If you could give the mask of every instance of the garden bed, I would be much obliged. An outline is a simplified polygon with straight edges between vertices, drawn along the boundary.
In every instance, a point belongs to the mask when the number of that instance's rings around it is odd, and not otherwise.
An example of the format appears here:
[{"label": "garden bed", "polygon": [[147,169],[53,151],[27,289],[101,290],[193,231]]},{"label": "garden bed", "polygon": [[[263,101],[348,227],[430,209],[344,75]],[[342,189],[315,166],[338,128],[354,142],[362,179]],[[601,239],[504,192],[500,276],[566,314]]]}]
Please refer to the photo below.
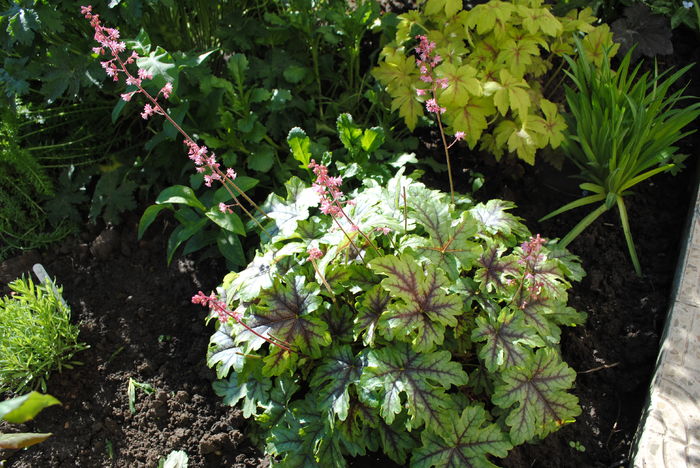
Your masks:
[{"label": "garden bed", "polygon": [[[228,271],[220,260],[175,259],[169,268],[165,263],[166,240],[175,226],[167,221],[150,228],[144,241],[135,240],[139,212],[135,212],[114,231],[94,227],[48,251],[28,253],[0,264],[0,286],[29,270],[34,262],[41,262],[64,288],[64,296],[72,308],[74,320],[80,324],[80,339],[91,347],[77,356],[84,365],[51,377],[47,390],[63,404],[46,410],[25,426],[0,426],[0,432],[26,430],[55,433],[47,442],[16,453],[0,453],[10,467],[50,467],[156,466],[159,459],[175,449],[187,452],[191,467],[260,467],[270,464],[246,435],[247,423],[239,410],[225,406],[210,386],[216,374],[206,366],[205,355],[213,324],[204,324],[205,311],[189,301],[196,291],[211,291]],[[570,290],[570,305],[588,315],[585,326],[563,329],[561,343],[563,359],[578,373],[574,390],[583,411],[575,423],[567,425],[538,444],[518,445],[500,465],[512,468],[537,467],[626,467],[629,451],[647,393],[663,329],[686,218],[698,172],[696,158],[691,158],[685,171],[675,177],[664,173],[640,184],[628,204],[633,234],[644,274],[640,279],[634,274],[616,212],[606,213],[569,246],[582,259],[587,276]],[[471,154],[459,145],[453,152],[457,175],[471,169],[485,174],[485,185],[475,196],[481,201],[500,197],[517,203],[515,212],[533,232],[548,238],[562,237],[585,213],[575,211],[538,224],[537,219],[580,195],[567,176],[538,161],[538,166],[502,165]],[[676,42],[677,56],[663,64],[678,66],[697,60],[700,50]],[[353,466],[395,466],[391,461],[371,455],[353,461]],[[132,412],[127,391],[130,380],[152,386],[153,393],[138,388]],[[435,188],[447,189],[444,174],[427,174],[424,181]],[[689,155],[700,143],[696,134],[682,143]],[[429,143],[420,151],[419,160],[433,152]],[[423,134],[422,143],[437,141],[435,134]],[[468,191],[469,185],[458,177],[458,190]],[[699,95],[697,83],[688,94]]]},{"label": "garden bed", "polygon": [[[49,441],[9,457],[9,467],[57,466],[156,466],[158,458],[174,450],[186,450],[192,466],[263,466],[266,462],[245,436],[246,422],[237,409],[226,408],[210,388],[214,373],[205,365],[205,352],[212,329],[204,324],[204,312],[188,300],[199,289],[207,291],[216,286],[226,270],[222,264],[213,260],[195,263],[190,259],[175,260],[169,269],[165,264],[163,244],[171,225],[152,230],[149,240],[136,242],[136,216],[119,231],[109,235],[93,231],[68,241],[54,251],[28,255],[6,262],[2,267],[3,276],[19,275],[39,259],[60,281],[76,321],[80,321],[81,338],[92,347],[78,357],[85,365],[52,377],[47,391],[61,400],[64,406],[46,409],[27,429],[55,433]],[[584,411],[575,424],[568,425],[539,444],[528,444],[515,448],[502,464],[507,467],[556,466],[606,467],[625,465],[651,376],[666,312],[684,224],[693,186],[694,166],[677,176],[662,175],[642,185],[630,204],[633,231],[645,276],[639,279],[633,272],[615,213],[610,213],[575,240],[571,247],[581,257],[588,276],[573,289],[569,304],[589,315],[585,326],[563,330],[562,343],[563,358],[578,372],[575,391]],[[501,196],[518,203],[517,215],[535,221],[566,196],[551,186],[564,175],[541,168],[525,168],[523,176],[515,179],[500,175],[499,166],[483,166],[488,182],[479,197]],[[560,236],[578,219],[576,214],[543,223],[527,222],[532,231],[551,237]],[[137,389],[135,413],[130,413],[127,389],[129,379],[150,384],[156,392],[149,395]],[[355,462],[355,466],[369,466],[370,458]],[[585,453],[571,447],[570,442],[585,448]]]}]

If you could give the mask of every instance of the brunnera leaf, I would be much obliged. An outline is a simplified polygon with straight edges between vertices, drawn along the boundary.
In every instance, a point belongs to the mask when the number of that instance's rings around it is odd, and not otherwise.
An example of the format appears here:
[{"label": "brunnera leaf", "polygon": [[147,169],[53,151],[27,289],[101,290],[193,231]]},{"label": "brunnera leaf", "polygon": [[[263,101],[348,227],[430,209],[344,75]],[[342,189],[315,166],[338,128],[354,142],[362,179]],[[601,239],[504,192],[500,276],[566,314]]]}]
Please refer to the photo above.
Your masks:
[{"label": "brunnera leaf", "polygon": [[283,282],[277,279],[271,288],[262,292],[259,306],[252,307],[252,317],[247,323],[251,328],[261,335],[282,341],[298,348],[300,352],[317,357],[320,353],[320,348],[329,345],[331,340],[327,324],[310,313],[317,309],[322,301],[319,295],[319,286],[313,283],[307,285],[303,276],[287,276]]},{"label": "brunnera leaf", "polygon": [[581,409],[578,405],[578,398],[566,392],[573,384],[576,373],[561,360],[556,351],[550,348],[541,348],[531,355],[524,365],[505,369],[501,374],[502,382],[497,384],[492,399],[493,403],[507,411],[505,422],[510,428],[510,437],[513,444],[517,445],[537,437],[544,437],[580,414]]},{"label": "brunnera leaf", "polygon": [[406,343],[398,343],[381,349],[371,350],[367,353],[367,364],[360,380],[360,399],[371,405],[379,405],[381,415],[388,424],[392,423],[397,415],[403,410],[402,395],[405,394],[405,400],[412,427],[416,427],[424,422],[428,428],[440,431],[445,429],[441,415],[452,408],[453,403],[446,391],[452,385],[465,385],[468,379],[467,375],[458,363],[451,361],[450,351],[438,351],[419,354]]},{"label": "brunnera leaf", "polygon": [[236,345],[234,337],[236,328],[233,324],[222,323],[216,332],[211,336],[207,356],[207,367],[216,368],[216,373],[218,378],[225,378],[229,373],[232,368],[237,372],[241,371],[245,362],[245,350]]},{"label": "brunnera leaf", "polygon": [[507,435],[495,424],[489,422],[488,413],[480,406],[466,406],[461,415],[456,421],[451,415],[444,415],[448,431],[437,433],[431,430],[423,431],[422,438],[423,446],[415,451],[411,460],[411,468],[429,468],[433,466],[444,468],[470,468],[497,467],[488,460],[487,456],[491,455],[503,458],[512,447]]},{"label": "brunnera leaf", "polygon": [[445,289],[448,282],[443,272],[431,265],[426,265],[425,270],[411,257],[404,254],[399,257],[393,256],[382,256],[371,261],[370,268],[376,273],[386,275],[380,284],[385,289],[391,293],[394,298],[380,324],[379,331],[389,339],[397,338],[410,341],[413,345],[416,351],[430,351],[444,340],[445,326],[457,326],[457,316],[462,313],[462,299],[456,295],[448,295]]}]

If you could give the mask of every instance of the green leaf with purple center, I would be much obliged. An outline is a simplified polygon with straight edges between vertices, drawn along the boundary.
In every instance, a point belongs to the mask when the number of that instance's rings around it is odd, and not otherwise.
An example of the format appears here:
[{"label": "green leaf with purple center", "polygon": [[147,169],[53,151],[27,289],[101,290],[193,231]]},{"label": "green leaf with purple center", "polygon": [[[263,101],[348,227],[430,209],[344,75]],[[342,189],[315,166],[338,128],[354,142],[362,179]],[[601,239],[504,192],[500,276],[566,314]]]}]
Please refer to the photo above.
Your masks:
[{"label": "green leaf with purple center", "polygon": [[409,255],[403,254],[399,256],[382,256],[371,261],[370,268],[376,273],[387,276],[381,282],[382,287],[391,293],[393,298],[385,316],[379,324],[379,331],[388,339],[397,339],[411,342],[416,351],[429,351],[444,341],[445,326],[457,326],[457,318],[462,312],[462,299],[456,295],[448,295],[445,288],[449,284],[444,273],[431,265],[421,266]]}]

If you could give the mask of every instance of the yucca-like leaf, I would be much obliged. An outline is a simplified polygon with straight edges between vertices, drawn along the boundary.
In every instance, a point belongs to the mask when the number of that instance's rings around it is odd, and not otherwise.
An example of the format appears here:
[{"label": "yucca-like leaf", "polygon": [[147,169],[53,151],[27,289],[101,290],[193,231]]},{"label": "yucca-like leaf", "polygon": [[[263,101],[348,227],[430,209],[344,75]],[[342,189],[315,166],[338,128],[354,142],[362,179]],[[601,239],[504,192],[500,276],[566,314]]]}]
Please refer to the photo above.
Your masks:
[{"label": "yucca-like leaf", "polygon": [[500,375],[502,382],[496,386],[492,399],[493,403],[507,411],[505,422],[510,428],[511,442],[516,445],[537,437],[544,437],[564,424],[572,421],[581,411],[576,397],[566,392],[572,385],[575,378],[575,371],[561,361],[556,351],[549,348],[542,348],[533,353],[524,365],[505,369]]}]

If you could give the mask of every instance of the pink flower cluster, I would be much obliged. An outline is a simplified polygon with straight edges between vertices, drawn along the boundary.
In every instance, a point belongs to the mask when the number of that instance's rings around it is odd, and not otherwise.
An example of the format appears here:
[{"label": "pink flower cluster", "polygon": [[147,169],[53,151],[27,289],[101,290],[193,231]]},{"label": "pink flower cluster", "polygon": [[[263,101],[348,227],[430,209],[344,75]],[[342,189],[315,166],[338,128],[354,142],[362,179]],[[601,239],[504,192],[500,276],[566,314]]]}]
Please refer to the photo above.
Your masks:
[{"label": "pink flower cluster", "polygon": [[207,306],[216,312],[221,323],[225,323],[230,317],[237,321],[241,321],[241,314],[233,311],[230,311],[225,303],[219,299],[216,295],[212,294],[208,296],[201,291],[199,291],[196,295],[192,297],[192,303],[201,305],[206,307]]},{"label": "pink flower cluster", "polygon": [[307,251],[308,256],[310,260],[316,260],[322,258],[324,254],[323,253],[319,248],[315,247],[310,247]]},{"label": "pink flower cluster", "polygon": [[101,45],[92,49],[97,55],[106,55],[106,49],[112,57],[109,61],[102,61],[101,65],[108,76],[112,77],[114,81],[119,81],[119,74],[124,73],[126,85],[137,86],[136,90],[121,94],[121,98],[125,101],[130,101],[135,94],[143,93],[150,99],[154,105],[146,104],[141,114],[142,118],[147,119],[154,114],[164,114],[163,110],[156,102],[161,93],[167,100],[173,89],[171,83],[166,83],[157,94],[155,98],[151,98],[142,87],[143,80],[149,80],[153,78],[153,74],[144,69],[138,69],[136,77],[127,70],[127,65],[133,64],[139,57],[137,53],[132,51],[128,58],[124,60],[119,55],[127,50],[125,43],[118,40],[120,36],[118,29],[103,27],[98,14],[92,14],[92,6],[81,6],[81,12],[95,30],[94,39]]},{"label": "pink flower cluster", "polygon": [[308,166],[311,170],[312,169],[317,178],[312,187],[319,195],[321,199],[321,212],[325,214],[337,217],[342,214],[342,204],[347,202],[342,202],[343,192],[338,189],[342,183],[342,177],[332,177],[328,175],[328,169],[326,166],[317,164],[313,158]]}]

